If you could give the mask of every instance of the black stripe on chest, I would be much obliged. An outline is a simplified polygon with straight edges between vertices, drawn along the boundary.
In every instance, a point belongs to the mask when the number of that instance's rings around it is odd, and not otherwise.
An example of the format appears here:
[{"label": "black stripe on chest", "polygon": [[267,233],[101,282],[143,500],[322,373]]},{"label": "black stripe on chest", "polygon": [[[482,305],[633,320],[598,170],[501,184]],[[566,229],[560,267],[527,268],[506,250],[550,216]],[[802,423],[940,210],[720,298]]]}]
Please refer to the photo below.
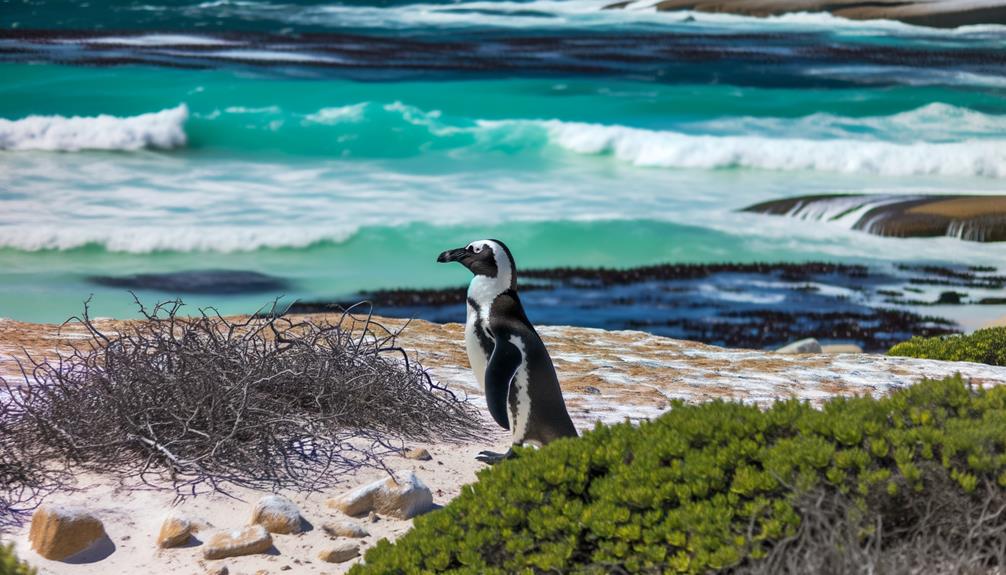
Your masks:
[{"label": "black stripe on chest", "polygon": [[491,355],[495,347],[495,341],[490,331],[485,328],[482,320],[483,314],[481,309],[477,304],[474,299],[468,297],[468,304],[477,311],[477,315],[478,319],[474,322],[474,332],[480,344],[485,351],[487,356]]}]

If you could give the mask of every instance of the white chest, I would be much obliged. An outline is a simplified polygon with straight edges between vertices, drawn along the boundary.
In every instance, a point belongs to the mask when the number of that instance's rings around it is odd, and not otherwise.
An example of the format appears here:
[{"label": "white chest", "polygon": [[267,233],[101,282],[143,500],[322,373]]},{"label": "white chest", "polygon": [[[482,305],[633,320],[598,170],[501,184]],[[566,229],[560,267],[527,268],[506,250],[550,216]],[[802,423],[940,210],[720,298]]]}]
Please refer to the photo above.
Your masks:
[{"label": "white chest", "polygon": [[474,374],[484,394],[485,392],[485,371],[489,361],[489,356],[479,338],[477,331],[479,329],[488,336],[488,319],[469,303],[465,332],[465,345],[470,364]]}]

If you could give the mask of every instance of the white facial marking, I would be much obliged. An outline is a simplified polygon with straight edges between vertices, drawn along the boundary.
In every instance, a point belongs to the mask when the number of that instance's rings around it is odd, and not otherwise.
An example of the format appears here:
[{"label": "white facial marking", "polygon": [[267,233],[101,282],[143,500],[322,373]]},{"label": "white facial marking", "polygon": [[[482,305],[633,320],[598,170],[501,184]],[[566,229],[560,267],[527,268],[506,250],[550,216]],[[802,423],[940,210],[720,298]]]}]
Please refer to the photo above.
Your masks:
[{"label": "white facial marking", "polygon": [[511,283],[512,271],[509,258],[501,246],[495,242],[488,240],[479,240],[468,245],[477,253],[481,253],[485,249],[491,249],[494,255],[497,271],[496,277],[477,275],[472,279],[468,289],[468,296],[476,302],[480,308],[484,308],[483,313],[488,313],[488,309],[498,295],[509,289]]},{"label": "white facial marking", "polygon": [[516,407],[511,412],[511,421],[514,444],[522,444],[527,431],[531,410],[531,402],[529,394],[529,378],[524,341],[516,335],[511,335],[510,340],[520,351],[522,358],[521,364],[516,373],[511,385],[516,386]]}]

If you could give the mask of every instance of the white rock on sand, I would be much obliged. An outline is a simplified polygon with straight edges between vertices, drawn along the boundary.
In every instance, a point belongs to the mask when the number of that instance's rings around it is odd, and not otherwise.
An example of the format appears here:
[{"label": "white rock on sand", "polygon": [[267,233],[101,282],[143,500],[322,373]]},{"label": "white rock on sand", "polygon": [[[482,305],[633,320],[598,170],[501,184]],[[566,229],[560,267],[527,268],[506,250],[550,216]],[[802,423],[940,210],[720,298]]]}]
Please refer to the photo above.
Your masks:
[{"label": "white rock on sand", "polygon": [[408,519],[431,510],[433,506],[432,492],[411,470],[397,471],[393,476],[359,487],[343,495],[329,500],[327,505],[351,516],[358,516],[373,512],[402,519]]},{"label": "white rock on sand", "polygon": [[264,526],[255,524],[236,529],[221,530],[213,534],[205,544],[202,550],[204,558],[212,560],[267,552],[272,546],[272,538]]},{"label": "white rock on sand", "polygon": [[61,561],[71,558],[89,549],[107,537],[102,521],[83,508],[74,506],[45,504],[36,509],[32,517],[29,538],[33,550],[46,559]]},{"label": "white rock on sand", "polygon": [[190,540],[193,526],[191,520],[176,511],[172,511],[166,516],[159,532],[157,542],[159,547],[164,548],[170,548],[182,546]]},{"label": "white rock on sand", "polygon": [[302,529],[302,520],[299,508],[289,499],[281,495],[268,495],[259,499],[253,509],[251,523],[261,525],[271,533],[282,534],[300,533]]},{"label": "white rock on sand", "polygon": [[335,537],[364,538],[369,536],[368,531],[361,525],[354,521],[346,520],[337,520],[324,523],[322,529],[329,535]]},{"label": "white rock on sand", "polygon": [[359,556],[360,552],[360,548],[358,544],[347,541],[344,541],[331,544],[325,547],[319,552],[318,557],[321,560],[330,563],[342,563]]}]

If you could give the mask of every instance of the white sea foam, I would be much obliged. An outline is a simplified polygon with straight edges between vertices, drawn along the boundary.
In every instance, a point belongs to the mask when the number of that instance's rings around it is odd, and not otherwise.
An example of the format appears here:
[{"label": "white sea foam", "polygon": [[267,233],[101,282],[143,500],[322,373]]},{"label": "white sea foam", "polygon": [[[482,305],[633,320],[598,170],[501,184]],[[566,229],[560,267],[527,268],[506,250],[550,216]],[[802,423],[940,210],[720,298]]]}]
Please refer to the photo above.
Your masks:
[{"label": "white sea foam", "polygon": [[922,141],[959,141],[964,139],[986,137],[997,138],[1006,134],[1006,115],[993,115],[942,103],[932,103],[916,109],[887,116],[853,117],[819,113],[797,118],[759,117],[732,117],[688,124],[689,131],[717,134],[755,134],[774,137],[799,137],[813,139],[841,139],[853,137],[905,142]]},{"label": "white sea foam", "polygon": [[201,46],[225,46],[242,44],[238,42],[213,37],[175,34],[148,34],[135,36],[118,36],[65,40],[65,42],[93,44],[104,44],[138,46],[169,46],[178,45]]},{"label": "white sea foam", "polygon": [[277,106],[270,106],[253,108],[240,106],[235,106],[227,107],[224,111],[231,114],[279,114],[282,110]]},{"label": "white sea foam", "polygon": [[163,54],[201,58],[212,58],[219,59],[264,62],[299,63],[346,63],[345,59],[332,56],[323,56],[302,52],[256,49],[232,49],[228,50],[191,52],[172,50],[158,51]]},{"label": "white sea foam", "polygon": [[302,24],[344,27],[368,27],[396,29],[417,26],[463,27],[478,26],[517,28],[558,27],[657,26],[698,30],[708,27],[729,26],[733,28],[821,30],[849,35],[868,34],[922,36],[988,36],[993,38],[1006,30],[1006,25],[979,25],[945,29],[923,27],[892,20],[851,20],[823,12],[802,12],[762,18],[739,15],[683,11],[663,12],[657,10],[652,0],[638,0],[621,9],[605,10],[614,0],[457,1],[450,3],[416,3],[383,7],[347,3],[294,7],[280,3],[218,0],[184,8],[189,11],[250,18],[272,19]]},{"label": "white sea foam", "polygon": [[186,142],[185,123],[188,117],[188,107],[183,104],[176,107],[156,112],[127,117],[101,115],[92,117],[30,116],[15,120],[0,119],[0,150],[38,150],[61,151],[98,150],[137,150],[147,148],[170,149],[184,146]]},{"label": "white sea foam", "polygon": [[[925,68],[901,66],[855,66],[839,65],[809,68],[803,71],[803,75],[830,78],[863,84],[873,82],[888,84],[892,81],[911,86],[969,86],[989,88],[1006,88],[1006,78],[1001,76],[935,68]],[[1006,26],[1002,32],[1006,35]]]},{"label": "white sea foam", "polygon": [[550,142],[567,150],[582,154],[607,154],[636,166],[705,169],[742,168],[788,171],[817,171],[901,176],[914,175],[971,176],[990,178],[1006,178],[1006,140],[975,140],[947,143],[897,143],[848,139],[834,140],[815,140],[795,138],[772,138],[756,136],[724,136],[692,135],[671,131],[660,131],[619,126],[549,120],[545,121],[480,121],[479,126],[488,129],[524,129],[537,127],[546,131]]},{"label": "white sea foam", "polygon": [[368,104],[365,102],[356,104],[337,107],[330,107],[321,109],[314,113],[306,116],[305,120],[309,122],[329,125],[343,123],[348,123],[357,122],[363,119],[366,108]]}]

